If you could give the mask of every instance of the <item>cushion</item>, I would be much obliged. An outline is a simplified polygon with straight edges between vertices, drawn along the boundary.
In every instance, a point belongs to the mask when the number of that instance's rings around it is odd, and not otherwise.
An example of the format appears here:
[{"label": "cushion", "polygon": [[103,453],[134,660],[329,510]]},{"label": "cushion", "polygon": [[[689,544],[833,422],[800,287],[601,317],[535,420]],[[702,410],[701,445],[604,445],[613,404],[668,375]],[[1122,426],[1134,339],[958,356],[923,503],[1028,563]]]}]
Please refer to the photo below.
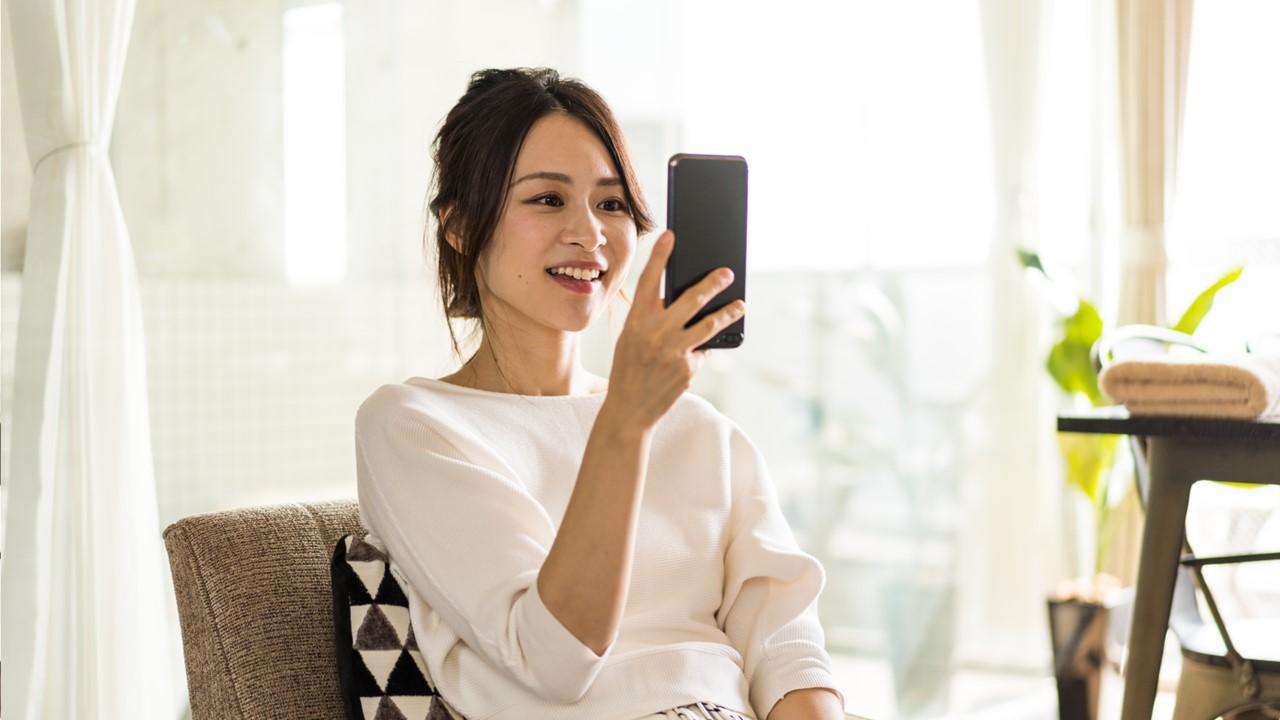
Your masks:
[{"label": "cushion", "polygon": [[388,556],[372,536],[343,535],[335,547],[330,565],[338,671],[348,720],[450,720],[454,718],[431,683],[410,623],[407,594],[398,573],[392,570]]}]

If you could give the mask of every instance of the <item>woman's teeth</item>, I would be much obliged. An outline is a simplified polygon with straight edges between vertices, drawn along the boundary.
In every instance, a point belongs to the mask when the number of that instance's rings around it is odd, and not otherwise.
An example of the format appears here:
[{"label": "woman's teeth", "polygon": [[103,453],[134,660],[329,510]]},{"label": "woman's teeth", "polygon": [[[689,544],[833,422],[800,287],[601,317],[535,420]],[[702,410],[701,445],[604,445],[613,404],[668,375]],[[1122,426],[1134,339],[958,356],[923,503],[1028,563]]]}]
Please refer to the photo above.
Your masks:
[{"label": "woman's teeth", "polygon": [[578,280],[585,280],[589,281],[596,280],[601,274],[599,270],[577,268],[562,267],[558,268],[550,268],[547,272],[553,275],[565,275]]}]

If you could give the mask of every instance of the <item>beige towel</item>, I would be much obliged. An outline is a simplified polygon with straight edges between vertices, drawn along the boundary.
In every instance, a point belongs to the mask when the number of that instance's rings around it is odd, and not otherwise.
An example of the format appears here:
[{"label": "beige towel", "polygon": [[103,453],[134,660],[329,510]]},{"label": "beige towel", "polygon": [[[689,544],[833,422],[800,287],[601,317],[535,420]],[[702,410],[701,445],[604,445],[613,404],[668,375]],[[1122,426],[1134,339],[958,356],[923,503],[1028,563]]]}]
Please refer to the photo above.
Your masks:
[{"label": "beige towel", "polygon": [[1174,357],[1119,361],[1104,369],[1099,378],[1102,392],[1116,402],[1122,402],[1131,415],[1157,415],[1208,416],[1250,419],[1280,413],[1280,355],[1246,354],[1229,356]]}]

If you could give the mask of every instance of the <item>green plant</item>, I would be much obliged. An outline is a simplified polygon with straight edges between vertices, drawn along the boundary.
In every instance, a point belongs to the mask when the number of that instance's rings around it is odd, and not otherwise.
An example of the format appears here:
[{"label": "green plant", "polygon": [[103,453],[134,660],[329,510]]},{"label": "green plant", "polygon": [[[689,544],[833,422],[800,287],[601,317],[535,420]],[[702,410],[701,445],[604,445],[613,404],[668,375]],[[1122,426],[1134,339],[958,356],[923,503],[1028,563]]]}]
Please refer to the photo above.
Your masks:
[{"label": "green plant", "polygon": [[[1093,407],[1109,404],[1099,388],[1098,377],[1091,360],[1091,348],[1104,332],[1104,323],[1095,305],[1071,291],[1076,303],[1073,311],[1058,319],[1058,336],[1047,356],[1045,366],[1054,383],[1070,398],[1086,400]],[[1093,508],[1097,541],[1094,562],[1095,573],[1100,569],[1105,555],[1111,508],[1108,482],[1121,436],[1072,433],[1058,433],[1058,444],[1065,463],[1065,473],[1067,482],[1085,495]],[[1244,269],[1237,266],[1224,274],[1197,295],[1171,328],[1192,335],[1212,307],[1218,292],[1238,279]],[[1063,294],[1067,293],[1055,278],[1051,277],[1036,253],[1019,249],[1018,258],[1023,267],[1040,274],[1047,283]]]}]

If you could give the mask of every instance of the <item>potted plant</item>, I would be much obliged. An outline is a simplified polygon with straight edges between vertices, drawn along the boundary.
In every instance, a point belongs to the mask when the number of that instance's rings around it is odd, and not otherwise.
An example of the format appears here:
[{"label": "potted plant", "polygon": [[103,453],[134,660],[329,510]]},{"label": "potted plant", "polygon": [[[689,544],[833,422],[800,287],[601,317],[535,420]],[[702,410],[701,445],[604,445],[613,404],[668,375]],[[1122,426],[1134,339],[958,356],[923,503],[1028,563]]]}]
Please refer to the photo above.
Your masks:
[{"label": "potted plant", "polygon": [[[1110,487],[1120,436],[1058,432],[1058,443],[1064,463],[1064,476],[1069,485],[1083,494],[1092,510],[1095,543],[1090,575],[1066,582],[1048,602],[1051,639],[1058,690],[1060,716],[1063,720],[1096,719],[1101,672],[1105,663],[1109,619],[1120,594],[1120,581],[1101,573],[1112,529],[1113,494]],[[1104,333],[1104,323],[1095,306],[1050,276],[1036,253],[1020,249],[1017,254],[1022,266],[1043,280],[1059,311],[1057,336],[1044,363],[1050,376],[1071,404],[1098,407],[1109,403],[1101,393],[1091,354],[1092,346]],[[1171,329],[1193,335],[1212,306],[1218,292],[1238,279],[1244,268],[1236,266],[1198,294]]]}]

